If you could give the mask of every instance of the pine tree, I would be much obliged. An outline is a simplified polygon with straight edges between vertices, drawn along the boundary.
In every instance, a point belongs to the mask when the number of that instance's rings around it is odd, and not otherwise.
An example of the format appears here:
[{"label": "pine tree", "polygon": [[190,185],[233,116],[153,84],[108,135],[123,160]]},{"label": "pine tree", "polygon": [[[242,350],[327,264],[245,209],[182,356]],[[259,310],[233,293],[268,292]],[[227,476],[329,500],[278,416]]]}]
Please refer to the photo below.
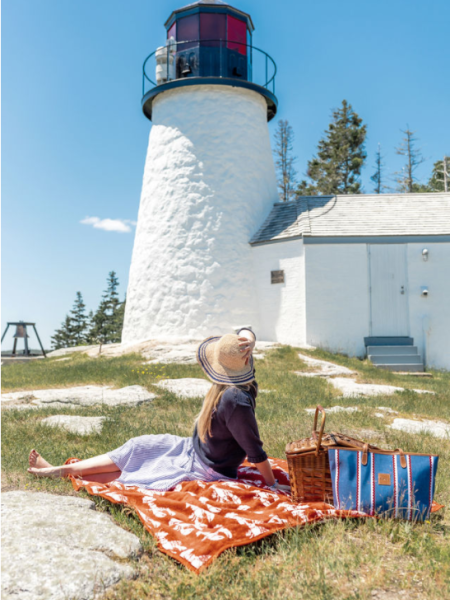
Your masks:
[{"label": "pine tree", "polygon": [[96,323],[94,320],[94,314],[92,310],[90,310],[88,315],[87,328],[86,340],[88,344],[96,344],[97,340],[94,334],[94,328]]},{"label": "pine tree", "polygon": [[85,311],[86,306],[84,304],[81,292],[76,292],[76,299],[73,307],[70,312],[71,326],[75,345],[83,345],[87,343],[87,318]]},{"label": "pine tree", "polygon": [[51,338],[52,348],[56,350],[57,349],[71,347],[77,345],[75,342],[75,338],[72,326],[72,320],[70,316],[66,315],[64,322],[61,324],[61,328],[56,330],[54,335]]},{"label": "pine tree", "polygon": [[319,141],[317,156],[308,162],[307,176],[313,181],[312,185],[303,180],[296,193],[300,195],[322,194],[326,195],[343,194],[354,194],[361,193],[361,185],[359,179],[364,162],[367,156],[364,147],[367,128],[348,102],[343,100],[342,107],[333,111],[332,120],[323,138]]},{"label": "pine tree", "polygon": [[106,338],[106,343],[115,343],[121,341],[121,329],[118,331],[117,313],[120,305],[119,295],[117,291],[119,283],[116,273],[113,271],[109,273],[107,283],[108,281],[108,286],[104,296],[108,306],[108,317],[105,328]]},{"label": "pine tree", "polygon": [[290,200],[295,196],[296,178],[296,171],[294,167],[295,158],[293,155],[293,149],[294,133],[292,128],[287,120],[278,120],[277,127],[275,134],[275,147],[274,151],[275,157],[275,163],[277,170],[277,179],[280,199],[283,203]]},{"label": "pine tree", "polygon": [[375,161],[375,169],[376,167],[375,173],[371,176],[371,180],[375,183],[374,192],[377,194],[379,194],[387,188],[383,183],[384,178],[383,175],[384,164],[382,155],[381,154],[381,148],[379,143],[378,145]]},{"label": "pine tree", "polygon": [[123,301],[118,305],[115,316],[115,329],[118,343],[120,341],[124,323],[124,319],[126,304],[126,296]]},{"label": "pine tree", "polygon": [[302,180],[298,186],[296,190],[296,195],[299,196],[308,196],[317,195],[318,191],[316,187],[305,180]]},{"label": "pine tree", "polygon": [[434,163],[432,173],[428,183],[429,191],[434,192],[448,192],[450,185],[450,158],[445,156],[444,155],[444,159],[439,161],[439,160]]},{"label": "pine tree", "polygon": [[88,335],[89,342],[95,344],[99,343],[102,344],[107,343],[107,325],[109,316],[108,315],[108,303],[103,297],[97,309],[91,318],[90,323],[91,326]]},{"label": "pine tree", "polygon": [[422,191],[423,185],[416,183],[417,181],[415,174],[417,167],[425,161],[419,148],[416,147],[417,138],[413,136],[415,132],[411,131],[407,125],[407,130],[401,130],[404,136],[400,145],[396,150],[397,155],[406,157],[406,162],[401,171],[395,173],[395,179],[397,183],[398,191],[403,192],[410,193]]},{"label": "pine tree", "polygon": [[102,344],[120,342],[122,327],[119,328],[118,314],[120,313],[120,302],[117,290],[119,282],[115,272],[111,271],[108,276],[107,283],[107,288],[103,295],[97,310],[90,318],[91,325],[88,336],[89,341]]}]

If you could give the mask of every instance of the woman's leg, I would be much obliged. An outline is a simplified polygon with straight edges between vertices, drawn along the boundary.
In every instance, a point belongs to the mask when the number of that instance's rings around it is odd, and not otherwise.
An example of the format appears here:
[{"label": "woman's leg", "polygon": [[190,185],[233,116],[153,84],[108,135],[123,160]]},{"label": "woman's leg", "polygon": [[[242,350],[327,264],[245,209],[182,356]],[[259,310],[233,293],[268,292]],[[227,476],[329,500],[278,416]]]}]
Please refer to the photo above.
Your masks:
[{"label": "woman's leg", "polygon": [[118,479],[121,475],[121,471],[113,471],[115,472],[101,473],[96,474],[89,476],[83,476],[83,480],[85,481],[104,484],[107,484]]},{"label": "woman's leg", "polygon": [[[28,472],[37,476],[55,478],[65,477],[69,475],[80,476],[101,474],[106,473],[116,475],[110,481],[120,476],[120,472],[117,466],[106,454],[97,456],[89,459],[70,464],[58,466],[52,466],[46,461],[34,450],[31,450],[29,459],[30,465]],[[98,477],[94,480],[99,482]]]}]

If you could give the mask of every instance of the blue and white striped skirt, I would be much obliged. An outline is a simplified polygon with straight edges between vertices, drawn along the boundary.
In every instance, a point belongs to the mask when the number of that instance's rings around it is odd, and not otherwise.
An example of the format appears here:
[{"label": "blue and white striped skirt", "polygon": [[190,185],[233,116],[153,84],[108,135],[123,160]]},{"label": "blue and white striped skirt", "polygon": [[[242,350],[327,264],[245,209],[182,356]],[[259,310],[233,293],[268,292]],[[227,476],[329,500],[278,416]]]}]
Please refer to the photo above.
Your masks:
[{"label": "blue and white striped skirt", "polygon": [[183,438],[175,435],[165,434],[148,435],[132,438],[119,448],[107,453],[109,457],[121,471],[121,476],[116,480],[125,485],[134,485],[149,489],[165,491],[184,481],[200,480],[209,482],[228,478],[218,473],[202,462],[194,450],[192,438]]}]

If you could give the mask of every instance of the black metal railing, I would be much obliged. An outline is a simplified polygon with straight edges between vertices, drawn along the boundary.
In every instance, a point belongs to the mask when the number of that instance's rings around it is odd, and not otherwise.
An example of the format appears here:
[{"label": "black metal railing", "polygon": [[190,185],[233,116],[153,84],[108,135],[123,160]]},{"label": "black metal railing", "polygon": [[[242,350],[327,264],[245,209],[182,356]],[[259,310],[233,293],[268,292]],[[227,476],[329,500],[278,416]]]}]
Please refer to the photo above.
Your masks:
[{"label": "black metal railing", "polygon": [[[168,82],[189,77],[207,77],[234,78],[252,82],[265,88],[275,94],[275,78],[277,71],[277,66],[272,57],[262,50],[251,45],[230,40],[212,39],[202,40],[180,41],[168,40],[166,45],[159,48],[148,56],[143,63],[143,97],[152,88]],[[151,68],[155,74],[156,82],[148,75]]]}]

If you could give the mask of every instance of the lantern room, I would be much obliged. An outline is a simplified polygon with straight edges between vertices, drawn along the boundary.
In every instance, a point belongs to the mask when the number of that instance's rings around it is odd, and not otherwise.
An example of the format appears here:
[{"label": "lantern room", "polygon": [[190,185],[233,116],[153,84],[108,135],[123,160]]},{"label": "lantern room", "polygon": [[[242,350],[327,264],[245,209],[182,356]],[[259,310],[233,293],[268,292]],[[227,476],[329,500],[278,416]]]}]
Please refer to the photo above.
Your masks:
[{"label": "lantern room", "polygon": [[[166,43],[148,56],[143,65],[143,94],[142,105],[144,114],[151,120],[153,99],[162,92],[175,87],[206,84],[227,85],[251,89],[263,95],[267,104],[268,121],[276,114],[277,102],[275,95],[275,82],[276,66],[274,61],[266,52],[253,46],[252,41],[254,26],[250,15],[239,10],[220,0],[200,0],[172,12],[165,24],[166,32]],[[156,82],[151,79],[156,73]],[[149,90],[149,84],[154,86]]]},{"label": "lantern room", "polygon": [[212,76],[251,79],[251,38],[254,27],[250,16],[222,2],[206,2],[200,1],[195,4],[183,8],[173,12],[166,23],[168,45],[176,41],[176,77],[207,77]]}]

